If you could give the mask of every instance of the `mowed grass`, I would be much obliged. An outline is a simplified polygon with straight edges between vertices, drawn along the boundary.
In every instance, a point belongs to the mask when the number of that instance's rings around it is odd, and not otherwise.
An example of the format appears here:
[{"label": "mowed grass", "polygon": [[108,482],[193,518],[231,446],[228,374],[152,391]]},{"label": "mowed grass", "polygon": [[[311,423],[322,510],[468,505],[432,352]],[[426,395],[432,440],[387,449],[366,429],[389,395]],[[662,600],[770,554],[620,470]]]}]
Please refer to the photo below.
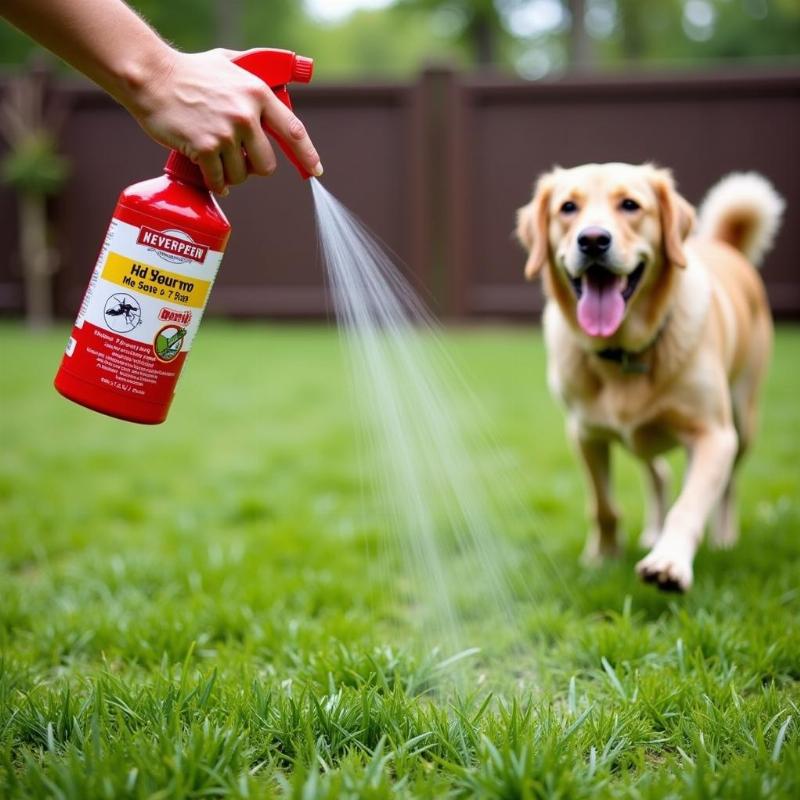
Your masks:
[{"label": "mowed grass", "polygon": [[[436,659],[415,647],[377,557],[382,531],[364,510],[356,420],[339,340],[333,329],[207,323],[199,336],[167,424],[153,429],[130,425],[90,413],[60,398],[50,386],[67,331],[35,336],[10,323],[0,327],[0,798],[283,797],[311,798],[466,797],[503,798],[800,798],[800,329],[780,329],[764,405],[762,436],[744,469],[741,484],[742,541],[733,552],[699,552],[695,588],[689,596],[661,595],[632,575],[641,516],[641,480],[630,460],[618,457],[615,473],[630,538],[623,560],[591,572],[577,566],[585,532],[583,480],[564,439],[561,413],[545,390],[542,339],[534,329],[481,329],[449,333],[446,340],[485,409],[493,437],[519,473],[524,502],[536,512],[536,538],[560,571],[562,586],[538,585],[535,602],[520,615],[531,656],[509,664],[490,694],[477,668],[473,680],[450,688]],[[520,549],[520,574],[540,582],[542,574]]]}]

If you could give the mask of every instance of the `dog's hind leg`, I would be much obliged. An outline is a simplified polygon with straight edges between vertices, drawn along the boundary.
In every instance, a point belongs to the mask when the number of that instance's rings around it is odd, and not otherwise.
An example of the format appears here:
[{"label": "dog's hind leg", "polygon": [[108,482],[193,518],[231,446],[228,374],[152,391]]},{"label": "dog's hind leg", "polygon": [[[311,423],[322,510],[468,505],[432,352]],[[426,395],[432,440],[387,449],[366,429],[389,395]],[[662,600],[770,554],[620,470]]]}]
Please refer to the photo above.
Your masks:
[{"label": "dog's hind leg", "polygon": [[758,423],[756,386],[751,384],[741,384],[732,392],[732,404],[734,420],[738,438],[737,451],[729,480],[710,520],[709,533],[709,543],[713,548],[722,550],[734,547],[739,537],[739,524],[736,503],[736,471],[755,437]]},{"label": "dog's hind leg", "polygon": [[645,471],[647,500],[645,526],[639,540],[639,544],[642,548],[649,549],[655,545],[661,535],[667,511],[668,496],[671,479],[671,471],[668,463],[663,457],[643,461]]},{"label": "dog's hind leg", "polygon": [[711,520],[709,544],[716,549],[730,549],[736,544],[739,534],[738,516],[736,506],[736,478],[734,471],[731,476]]},{"label": "dog's hind leg", "polygon": [[[738,437],[738,447],[731,475],[711,521],[710,528],[710,545],[718,549],[731,549],[739,539],[739,524],[736,500],[736,470],[755,439],[758,426],[758,392],[766,370],[766,359],[754,358],[750,367],[731,388],[731,400],[734,422]],[[767,322],[755,332],[762,340],[759,346],[762,351],[768,349],[772,331]]]}]

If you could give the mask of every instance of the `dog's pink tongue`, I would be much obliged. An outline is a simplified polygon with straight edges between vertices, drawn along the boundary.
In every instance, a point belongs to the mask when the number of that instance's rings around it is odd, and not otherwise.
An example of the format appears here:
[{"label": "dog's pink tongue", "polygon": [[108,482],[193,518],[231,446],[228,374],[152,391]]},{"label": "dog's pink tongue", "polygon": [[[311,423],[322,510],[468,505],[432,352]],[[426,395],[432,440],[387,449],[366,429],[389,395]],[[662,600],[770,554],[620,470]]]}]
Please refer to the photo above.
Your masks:
[{"label": "dog's pink tongue", "polygon": [[582,292],[577,308],[577,316],[580,326],[588,335],[606,337],[614,334],[621,324],[625,310],[625,302],[621,292],[622,286],[622,278],[599,281],[594,279],[590,276],[583,280]]}]

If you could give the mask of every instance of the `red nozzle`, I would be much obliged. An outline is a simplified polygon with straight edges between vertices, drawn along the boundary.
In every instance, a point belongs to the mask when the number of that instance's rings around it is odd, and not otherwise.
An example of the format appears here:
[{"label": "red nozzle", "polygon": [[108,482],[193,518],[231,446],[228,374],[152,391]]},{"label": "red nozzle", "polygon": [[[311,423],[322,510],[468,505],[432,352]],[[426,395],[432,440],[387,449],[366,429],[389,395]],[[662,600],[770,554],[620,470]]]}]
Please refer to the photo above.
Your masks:
[{"label": "red nozzle", "polygon": [[[292,104],[285,84],[293,82],[309,83],[313,73],[313,59],[297,55],[291,51],[266,48],[258,48],[248,51],[233,61],[240,67],[254,74],[272,88],[277,98],[291,109]],[[287,157],[295,166],[305,180],[312,176],[299,161],[286,141],[271,128],[265,127],[266,132],[275,139]]]},{"label": "red nozzle", "polygon": [[256,48],[245,52],[233,60],[235,64],[253,74],[273,89],[280,87],[292,82],[299,82],[306,83],[310,81],[313,70],[313,59],[297,55],[293,52],[285,50],[268,48]]},{"label": "red nozzle", "polygon": [[[248,51],[233,62],[255,75],[272,88],[276,96],[291,110],[292,105],[286,85],[293,81],[307,83],[311,80],[313,69],[313,60],[285,50],[263,48]],[[276,140],[286,156],[296,167],[305,180],[312,176],[299,161],[290,147],[273,129],[268,127],[264,129]]]},{"label": "red nozzle", "polygon": [[[313,73],[313,59],[297,55],[291,51],[267,48],[256,48],[245,52],[232,62],[258,77],[271,88],[278,99],[291,109],[292,105],[286,85],[292,82],[309,83]],[[167,172],[181,179],[203,186],[205,185],[200,170],[187,158],[176,151],[172,151],[165,167]],[[286,141],[271,128],[265,127],[266,132],[275,139],[287,157],[295,166],[305,180],[312,176],[299,161]]]},{"label": "red nozzle", "polygon": [[293,81],[301,83],[310,83],[313,73],[313,59],[304,56],[296,55],[295,57],[294,68],[292,76]]}]

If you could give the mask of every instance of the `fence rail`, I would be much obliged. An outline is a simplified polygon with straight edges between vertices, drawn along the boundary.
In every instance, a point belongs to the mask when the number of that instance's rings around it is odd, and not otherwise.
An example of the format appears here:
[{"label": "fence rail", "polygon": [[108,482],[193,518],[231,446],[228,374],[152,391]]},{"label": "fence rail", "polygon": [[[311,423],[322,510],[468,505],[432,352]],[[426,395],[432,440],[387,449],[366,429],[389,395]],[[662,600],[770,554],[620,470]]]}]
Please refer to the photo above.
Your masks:
[{"label": "fence rail", "polygon": [[[732,170],[757,170],[768,176],[788,202],[787,220],[763,273],[776,316],[800,318],[800,228],[791,222],[800,203],[800,159],[796,158],[800,123],[800,71],[572,79],[537,83],[488,80],[432,69],[410,84],[313,86],[297,88],[294,100],[325,158],[325,185],[356,213],[408,264],[409,276],[440,313],[453,318],[532,317],[542,304],[538,288],[522,282],[522,254],[511,236],[515,209],[527,200],[535,176],[557,163],[569,165],[591,161],[653,161],[673,169],[682,192],[695,204],[717,179]],[[310,191],[287,164],[269,181],[253,180],[235,190],[223,204],[235,230],[212,298],[208,312],[239,316],[326,317],[329,306],[317,249]],[[146,137],[126,113],[98,90],[59,82],[52,91],[66,112],[59,145],[73,166],[68,185],[49,208],[61,264],[55,284],[57,313],[67,318],[75,313],[120,188],[158,173],[166,154]],[[0,312],[19,313],[23,302],[15,197],[7,187],[0,194]]]}]

